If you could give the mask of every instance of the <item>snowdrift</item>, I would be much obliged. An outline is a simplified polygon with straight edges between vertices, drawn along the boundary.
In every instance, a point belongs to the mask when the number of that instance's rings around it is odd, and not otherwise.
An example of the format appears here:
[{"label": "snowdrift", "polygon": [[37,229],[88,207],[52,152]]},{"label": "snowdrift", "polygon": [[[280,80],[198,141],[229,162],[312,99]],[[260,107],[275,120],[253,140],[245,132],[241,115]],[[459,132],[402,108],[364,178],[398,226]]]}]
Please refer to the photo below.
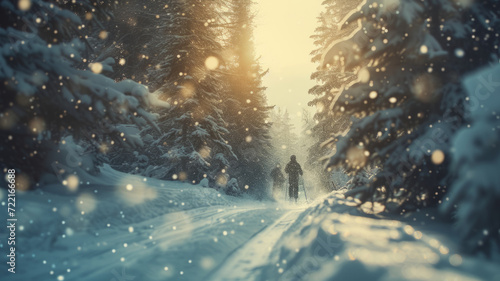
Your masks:
[{"label": "snowdrift", "polygon": [[331,281],[356,280],[500,280],[500,273],[493,262],[481,258],[462,256],[457,252],[457,241],[453,239],[449,223],[437,222],[436,209],[424,213],[418,212],[407,217],[394,219],[368,214],[354,207],[356,202],[344,198],[342,192],[334,192],[320,203],[306,210],[281,238],[273,250],[268,264],[258,280],[327,280]]}]

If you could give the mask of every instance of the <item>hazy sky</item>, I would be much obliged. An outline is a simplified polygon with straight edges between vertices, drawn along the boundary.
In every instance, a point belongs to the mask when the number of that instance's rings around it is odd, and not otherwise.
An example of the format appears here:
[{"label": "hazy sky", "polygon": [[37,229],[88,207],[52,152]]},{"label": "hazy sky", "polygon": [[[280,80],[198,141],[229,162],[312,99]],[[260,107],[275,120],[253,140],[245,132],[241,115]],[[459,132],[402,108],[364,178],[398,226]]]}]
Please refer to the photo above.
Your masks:
[{"label": "hazy sky", "polygon": [[310,52],[314,49],[311,37],[317,25],[317,17],[321,9],[321,0],[258,0],[254,7],[257,12],[254,34],[256,45],[256,55],[261,57],[260,63],[264,69],[269,68],[269,72],[264,78],[263,84],[268,87],[267,94],[269,104],[288,109],[291,117],[299,124],[302,108],[307,106],[307,102],[313,97],[306,92],[315,84],[310,79],[310,75],[315,69],[315,65],[310,62]]}]

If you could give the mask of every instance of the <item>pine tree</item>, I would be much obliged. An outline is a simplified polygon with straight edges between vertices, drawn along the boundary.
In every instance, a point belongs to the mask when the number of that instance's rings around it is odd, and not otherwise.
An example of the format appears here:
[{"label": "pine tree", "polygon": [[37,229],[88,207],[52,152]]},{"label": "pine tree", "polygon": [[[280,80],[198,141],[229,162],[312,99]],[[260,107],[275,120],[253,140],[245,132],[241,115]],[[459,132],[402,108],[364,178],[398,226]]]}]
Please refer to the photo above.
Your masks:
[{"label": "pine tree", "polygon": [[229,41],[226,52],[228,86],[225,117],[229,121],[228,128],[231,133],[228,140],[238,157],[237,161],[232,162],[231,174],[240,180],[240,186],[248,188],[257,194],[262,194],[266,184],[270,143],[268,115],[270,108],[266,104],[265,89],[262,85],[262,78],[267,72],[262,70],[254,54],[253,35],[253,16],[251,10],[252,0],[234,0],[231,4],[231,9],[229,15],[229,21],[231,25],[229,29]]},{"label": "pine tree", "polygon": [[120,123],[134,123],[140,126],[153,123],[154,116],[145,110],[149,103],[147,88],[131,81],[123,81],[116,83],[102,74],[111,72],[112,60],[90,61],[84,56],[89,53],[86,37],[91,33],[93,28],[109,18],[110,10],[114,5],[112,1],[79,0],[70,2],[58,2],[37,0],[27,1],[14,1],[2,0],[0,31],[0,78],[2,85],[0,99],[2,125],[0,131],[3,143],[1,160],[2,166],[6,165],[29,173],[36,180],[39,175],[51,166],[44,163],[49,151],[57,145],[63,136],[70,134],[81,140],[88,140],[96,150],[115,144],[135,145],[119,127]]},{"label": "pine tree", "polygon": [[460,82],[463,75],[493,60],[498,53],[499,8],[497,1],[475,1],[470,3],[442,0],[413,1],[409,0],[380,4],[376,1],[368,1],[356,12],[347,18],[346,24],[359,20],[359,27],[344,41],[333,43],[324,54],[323,64],[339,65],[345,72],[357,72],[357,80],[344,88],[331,108],[334,113],[338,112],[359,118],[347,134],[336,142],[336,153],[327,161],[329,166],[341,165],[354,174],[367,164],[377,165],[380,169],[372,182],[358,188],[361,201],[372,200],[384,203],[391,201],[405,207],[439,203],[448,185],[447,180],[450,136],[463,126],[463,105],[466,96]]},{"label": "pine tree", "polygon": [[128,1],[117,1],[116,6],[113,10],[113,17],[101,25],[94,36],[98,40],[92,40],[91,44],[94,55],[98,61],[101,58],[113,57],[118,64],[115,67],[114,72],[109,75],[115,79],[132,79],[137,82],[148,86],[151,91],[156,90],[159,85],[155,76],[151,77],[150,83],[149,70],[159,63],[163,58],[159,56],[163,51],[157,43],[160,32],[165,27],[160,25],[163,21],[164,17],[169,17],[169,10],[168,1],[162,1],[150,0],[146,1],[136,0],[130,0]]},{"label": "pine tree", "polygon": [[163,167],[167,170],[164,177],[198,182],[204,177],[209,177],[214,180],[229,167],[229,160],[236,157],[226,139],[228,132],[226,123],[223,118],[222,103],[223,79],[217,69],[221,63],[220,54],[222,48],[217,36],[215,28],[211,26],[217,17],[216,13],[217,1],[203,1],[193,0],[181,1],[173,0],[168,2],[164,14],[160,18],[160,28],[162,36],[158,36],[157,41],[151,43],[152,48],[161,50],[159,56],[161,60],[149,73],[151,86],[157,88],[161,98],[169,102],[173,107],[161,113],[159,125],[162,132],[160,136],[155,136],[153,144],[159,146],[161,158],[156,161],[163,161]]},{"label": "pine tree", "polygon": [[[313,95],[314,99],[309,102],[309,106],[316,106],[316,112],[314,119],[317,123],[310,129],[314,140],[313,144],[308,150],[308,164],[312,170],[316,171],[321,184],[328,189],[331,187],[331,171],[324,170],[321,158],[329,153],[334,147],[334,143],[325,146],[325,142],[331,138],[342,135],[349,127],[351,123],[351,116],[338,112],[335,116],[331,110],[329,105],[337,99],[342,88],[355,79],[355,73],[351,72],[343,71],[339,65],[332,65],[331,67],[325,68],[320,68],[311,75],[311,79],[317,80],[317,84],[309,90],[309,94]],[[340,1],[327,0],[322,3],[324,10],[318,18],[319,26],[315,31],[315,35],[311,36],[317,49],[311,52],[312,58],[312,62],[319,64],[323,53],[331,43],[344,37],[354,30],[355,26],[352,24],[339,31],[338,27],[344,16],[358,5],[360,1]]]}]

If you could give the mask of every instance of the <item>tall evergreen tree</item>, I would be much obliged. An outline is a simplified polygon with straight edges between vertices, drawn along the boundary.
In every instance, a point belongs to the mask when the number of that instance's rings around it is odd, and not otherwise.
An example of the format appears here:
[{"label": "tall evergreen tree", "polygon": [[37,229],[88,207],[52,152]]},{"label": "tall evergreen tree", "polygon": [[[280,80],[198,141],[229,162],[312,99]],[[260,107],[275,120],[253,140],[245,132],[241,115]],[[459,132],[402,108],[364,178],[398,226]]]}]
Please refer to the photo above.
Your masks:
[{"label": "tall evergreen tree", "polygon": [[141,0],[130,0],[128,1],[117,1],[112,18],[101,25],[97,32],[96,40],[91,41],[94,53],[97,59],[110,57],[114,58],[117,63],[114,71],[110,76],[116,79],[122,79],[127,78],[149,86],[152,91],[156,90],[159,85],[156,76],[152,76],[150,82],[149,70],[157,64],[163,59],[160,47],[158,43],[162,28],[161,24],[164,18],[169,16],[169,1],[149,0],[145,1]]},{"label": "tall evergreen tree", "polygon": [[[317,171],[319,180],[323,186],[329,188],[331,184],[331,172],[323,169],[323,164],[320,159],[331,151],[335,143],[324,144],[332,137],[336,137],[342,135],[349,127],[351,123],[351,115],[338,112],[334,115],[329,105],[336,100],[342,88],[355,79],[356,74],[351,71],[343,71],[340,65],[334,64],[324,68],[320,67],[311,75],[311,79],[315,79],[317,84],[309,90],[309,94],[314,96],[313,100],[309,102],[309,106],[316,106],[316,112],[314,119],[316,124],[311,129],[311,133],[314,138],[313,144],[308,150],[308,164],[313,170]],[[322,55],[328,47],[333,42],[346,36],[355,29],[354,23],[341,30],[338,27],[344,16],[358,5],[361,1],[339,1],[327,0],[322,3],[324,9],[320,14],[318,18],[319,27],[315,29],[315,34],[310,37],[314,39],[314,45],[318,47],[311,52],[312,58],[312,62],[320,64]]]},{"label": "tall evergreen tree", "polygon": [[208,176],[214,179],[217,173],[223,172],[229,165],[229,161],[236,157],[226,139],[228,132],[226,123],[223,118],[222,103],[223,80],[221,74],[217,70],[221,62],[220,55],[222,48],[212,25],[217,17],[216,12],[218,1],[180,0],[168,0],[165,11],[159,19],[161,32],[156,41],[151,43],[152,48],[160,50],[159,56],[161,60],[149,73],[152,87],[157,88],[161,98],[169,102],[173,106],[162,113],[159,125],[162,131],[161,135],[155,137],[153,144],[160,147],[161,159],[166,170],[165,177],[172,177],[197,182]]},{"label": "tall evergreen tree", "polygon": [[356,12],[347,18],[346,23],[359,20],[359,27],[344,41],[333,43],[324,54],[323,64],[340,65],[345,71],[357,71],[357,80],[342,90],[338,98],[331,107],[334,113],[339,112],[360,118],[353,125],[348,133],[336,143],[336,153],[328,161],[328,166],[341,165],[356,175],[366,164],[377,165],[381,168],[374,179],[357,190],[362,201],[372,200],[384,203],[395,202],[404,208],[439,202],[447,187],[448,161],[451,155],[449,138],[463,125],[463,106],[466,96],[460,81],[465,74],[481,66],[498,59],[498,35],[500,10],[496,1],[461,1],[435,0],[417,1],[409,0],[389,2],[381,4],[377,1],[368,1]]},{"label": "tall evergreen tree", "polygon": [[238,157],[238,161],[232,163],[232,172],[240,181],[240,185],[262,195],[263,189],[266,185],[267,170],[269,166],[268,157],[270,147],[269,126],[268,117],[270,108],[266,104],[265,89],[262,85],[262,78],[267,72],[262,70],[254,54],[253,35],[253,15],[251,11],[252,1],[248,0],[232,0],[229,21],[231,25],[226,55],[228,86],[225,117],[229,121],[228,128],[231,133],[228,140]]}]

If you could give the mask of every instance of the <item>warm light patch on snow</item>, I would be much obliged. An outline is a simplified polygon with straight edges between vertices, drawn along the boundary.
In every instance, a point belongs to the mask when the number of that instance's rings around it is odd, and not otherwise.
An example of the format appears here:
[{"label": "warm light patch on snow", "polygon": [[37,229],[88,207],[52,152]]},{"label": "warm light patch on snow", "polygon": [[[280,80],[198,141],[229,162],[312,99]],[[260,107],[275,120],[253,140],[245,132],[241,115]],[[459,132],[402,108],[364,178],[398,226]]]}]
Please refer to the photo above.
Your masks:
[{"label": "warm light patch on snow", "polygon": [[362,211],[368,214],[374,214],[381,213],[385,209],[384,205],[381,204],[377,202],[371,203],[373,202],[365,202],[361,207]]},{"label": "warm light patch on snow", "polygon": [[409,225],[405,225],[403,229],[405,233],[409,235],[413,235],[413,234],[415,231],[413,227]]}]

